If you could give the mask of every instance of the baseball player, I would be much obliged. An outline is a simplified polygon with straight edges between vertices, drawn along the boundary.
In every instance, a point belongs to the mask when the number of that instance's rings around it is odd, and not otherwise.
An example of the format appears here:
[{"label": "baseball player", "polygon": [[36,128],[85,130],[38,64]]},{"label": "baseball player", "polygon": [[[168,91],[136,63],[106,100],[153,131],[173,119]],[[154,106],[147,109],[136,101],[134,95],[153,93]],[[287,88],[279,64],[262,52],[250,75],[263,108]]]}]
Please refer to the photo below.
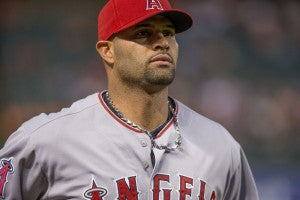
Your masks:
[{"label": "baseball player", "polygon": [[209,200],[258,200],[256,187],[246,158],[240,146],[222,126],[193,111],[178,101],[168,96],[168,87],[174,79],[178,54],[178,46],[175,35],[192,27],[192,18],[187,12],[172,8],[167,0],[110,0],[99,13],[98,24],[98,40],[96,48],[103,61],[108,79],[108,90],[93,94],[72,104],[69,108],[48,115],[42,114],[24,123],[7,141],[0,153],[0,196],[5,199],[31,200],[42,199],[52,200],[75,199],[110,200],[114,199],[125,200],[182,200],[186,199]]}]

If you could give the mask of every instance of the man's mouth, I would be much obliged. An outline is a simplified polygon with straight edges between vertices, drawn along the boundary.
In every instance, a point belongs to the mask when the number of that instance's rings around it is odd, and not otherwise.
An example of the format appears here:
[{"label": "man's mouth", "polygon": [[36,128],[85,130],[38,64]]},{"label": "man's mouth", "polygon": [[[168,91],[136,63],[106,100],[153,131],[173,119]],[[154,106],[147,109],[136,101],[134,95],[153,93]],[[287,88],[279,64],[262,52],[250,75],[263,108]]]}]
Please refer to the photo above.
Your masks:
[{"label": "man's mouth", "polygon": [[173,64],[173,59],[167,54],[159,54],[155,56],[150,60],[151,63],[155,63],[159,65],[168,65]]}]

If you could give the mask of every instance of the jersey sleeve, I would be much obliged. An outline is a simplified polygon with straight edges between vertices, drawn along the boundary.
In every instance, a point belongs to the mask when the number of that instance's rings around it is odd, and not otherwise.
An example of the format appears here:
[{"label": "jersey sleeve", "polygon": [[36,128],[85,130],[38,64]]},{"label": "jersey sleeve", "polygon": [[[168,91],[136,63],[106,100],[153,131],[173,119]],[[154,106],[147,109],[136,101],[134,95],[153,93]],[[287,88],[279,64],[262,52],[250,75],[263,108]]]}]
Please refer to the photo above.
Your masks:
[{"label": "jersey sleeve", "polygon": [[[233,173],[230,177],[227,183],[224,199],[229,200],[259,200],[259,199],[256,187],[252,173],[245,155],[242,149],[240,148],[239,156],[236,158],[240,160],[238,161],[237,162],[237,168],[235,168]],[[235,159],[235,157],[232,158]]]},{"label": "jersey sleeve", "polygon": [[41,165],[38,161],[38,156],[33,144],[32,144],[30,139],[30,135],[26,133],[24,127],[20,127],[16,132],[12,134],[6,142],[4,146],[0,151],[0,157],[1,161],[0,166],[0,197],[3,199],[16,199],[31,200],[40,199],[45,193],[47,189],[47,181],[44,175]]}]

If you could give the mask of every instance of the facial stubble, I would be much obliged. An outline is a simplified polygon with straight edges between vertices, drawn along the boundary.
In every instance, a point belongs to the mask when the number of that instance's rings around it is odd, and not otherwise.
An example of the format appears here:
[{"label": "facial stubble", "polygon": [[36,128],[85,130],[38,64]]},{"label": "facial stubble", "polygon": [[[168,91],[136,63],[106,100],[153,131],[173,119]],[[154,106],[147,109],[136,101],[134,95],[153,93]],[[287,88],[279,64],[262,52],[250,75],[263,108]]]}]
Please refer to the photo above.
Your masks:
[{"label": "facial stubble", "polygon": [[166,86],[170,85],[173,81],[175,77],[175,68],[159,68],[159,67],[155,69],[148,66],[145,70],[144,73],[144,77],[147,83],[158,86]]}]

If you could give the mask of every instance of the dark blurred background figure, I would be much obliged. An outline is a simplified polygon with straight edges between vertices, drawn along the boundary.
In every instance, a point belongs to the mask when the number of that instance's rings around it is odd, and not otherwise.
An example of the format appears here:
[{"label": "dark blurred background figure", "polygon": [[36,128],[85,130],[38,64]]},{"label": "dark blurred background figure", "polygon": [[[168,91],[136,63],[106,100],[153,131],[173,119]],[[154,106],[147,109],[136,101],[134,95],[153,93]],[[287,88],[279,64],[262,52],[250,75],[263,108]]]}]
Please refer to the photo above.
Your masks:
[{"label": "dark blurred background figure", "polygon": [[[289,0],[226,0],[174,0],[170,2],[192,13],[194,18],[194,27],[185,34],[184,40],[178,34],[178,41],[181,47],[181,57],[178,64],[178,73],[170,94],[204,115],[223,124],[243,146],[253,170],[261,200],[283,199],[288,200],[300,199],[300,117],[300,2]],[[106,88],[104,69],[95,49],[97,38],[97,18],[98,12],[105,2],[101,0],[79,0],[75,1],[3,0],[0,4],[0,39],[1,43],[0,60],[0,139],[2,146],[8,136],[12,133],[25,121],[42,112],[54,112],[74,101],[87,95]]]}]

